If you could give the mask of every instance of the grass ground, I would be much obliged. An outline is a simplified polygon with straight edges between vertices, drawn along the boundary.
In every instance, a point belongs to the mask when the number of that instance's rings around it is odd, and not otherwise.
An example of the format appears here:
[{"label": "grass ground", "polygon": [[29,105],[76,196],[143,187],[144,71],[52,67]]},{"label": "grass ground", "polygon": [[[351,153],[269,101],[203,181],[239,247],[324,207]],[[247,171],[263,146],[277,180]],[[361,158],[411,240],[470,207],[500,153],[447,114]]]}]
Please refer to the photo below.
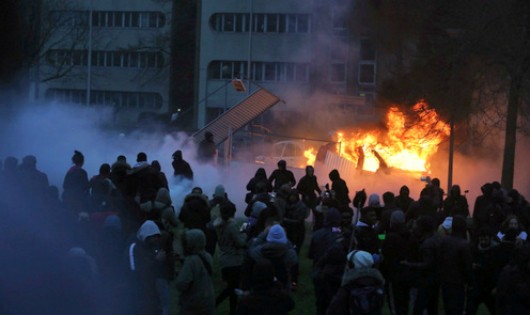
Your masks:
[{"label": "grass ground", "polygon": [[[293,294],[293,298],[295,301],[295,309],[288,314],[292,315],[306,315],[315,314],[316,311],[314,299],[314,292],[311,277],[312,261],[307,258],[308,247],[311,237],[310,233],[311,229],[308,228],[306,238],[301,250],[299,259],[300,265],[300,270],[298,288]],[[174,315],[178,314],[178,298],[174,287],[172,290],[171,297],[170,314]],[[214,284],[217,293],[223,288],[223,284],[221,280],[219,268],[214,268]],[[217,315],[224,315],[228,314],[228,298],[217,309]],[[480,315],[485,315],[490,313],[481,305],[477,314]],[[439,314],[444,314],[443,305],[441,299],[439,305],[440,305]],[[389,315],[390,313],[386,304],[383,311],[383,315]],[[214,265],[217,266],[215,263],[216,257],[214,257]]]}]

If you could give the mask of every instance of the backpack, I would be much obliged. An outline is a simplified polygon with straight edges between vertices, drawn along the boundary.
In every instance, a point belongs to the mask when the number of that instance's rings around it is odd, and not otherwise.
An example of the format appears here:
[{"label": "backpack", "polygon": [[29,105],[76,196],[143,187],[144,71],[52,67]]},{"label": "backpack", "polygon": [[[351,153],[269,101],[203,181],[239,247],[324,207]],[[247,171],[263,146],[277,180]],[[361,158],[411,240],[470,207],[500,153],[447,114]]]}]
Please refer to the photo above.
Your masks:
[{"label": "backpack", "polygon": [[366,314],[381,314],[381,311],[384,304],[384,291],[383,286],[368,286],[364,287],[354,287],[350,289],[349,294],[348,302],[349,306],[349,315]]}]

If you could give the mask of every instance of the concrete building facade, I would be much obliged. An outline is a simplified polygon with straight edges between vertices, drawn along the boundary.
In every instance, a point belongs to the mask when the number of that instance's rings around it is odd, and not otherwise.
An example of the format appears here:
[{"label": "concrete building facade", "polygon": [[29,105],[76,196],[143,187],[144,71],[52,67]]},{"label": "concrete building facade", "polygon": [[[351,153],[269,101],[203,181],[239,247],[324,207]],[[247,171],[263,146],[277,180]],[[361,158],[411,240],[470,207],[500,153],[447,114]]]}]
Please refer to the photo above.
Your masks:
[{"label": "concrete building facade", "polygon": [[[361,36],[353,36],[348,22],[352,1],[348,0],[223,0],[202,0],[199,12],[199,43],[196,119],[199,129],[225,110],[238,102],[259,86],[264,87],[280,97],[284,102],[272,108],[274,112],[311,111],[318,116],[318,112],[327,113],[330,109],[342,111],[344,119],[355,120],[371,119],[374,115],[372,103],[376,81],[376,52],[370,40]],[[240,78],[245,84],[247,91],[238,93],[229,83],[233,78]]]},{"label": "concrete building facade", "polygon": [[[76,0],[66,1],[44,0],[41,27],[49,29],[50,37],[44,40],[44,50],[38,67],[36,93],[37,98],[68,103],[111,107],[114,123],[124,126],[132,126],[136,124],[138,117],[147,112],[163,113],[168,112],[169,66],[169,42],[162,39],[170,33],[171,1],[121,0],[110,1],[102,0]],[[43,29],[42,36],[46,35]]]}]

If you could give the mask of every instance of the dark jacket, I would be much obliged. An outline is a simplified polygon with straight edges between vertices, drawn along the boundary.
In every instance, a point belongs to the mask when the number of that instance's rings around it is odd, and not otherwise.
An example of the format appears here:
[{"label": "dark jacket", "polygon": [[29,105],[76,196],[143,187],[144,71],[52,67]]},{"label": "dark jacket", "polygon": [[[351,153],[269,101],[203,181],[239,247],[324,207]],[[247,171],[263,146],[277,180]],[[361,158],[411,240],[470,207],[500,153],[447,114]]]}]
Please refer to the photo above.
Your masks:
[{"label": "dark jacket", "polygon": [[385,239],[382,243],[382,254],[384,258],[381,265],[381,269],[385,277],[389,282],[412,283],[414,274],[407,265],[401,264],[402,261],[410,260],[417,256],[416,248],[413,244],[413,239],[411,234],[404,224],[398,224],[390,228]]},{"label": "dark jacket", "polygon": [[296,188],[302,197],[302,201],[308,206],[312,208],[316,206],[319,195],[322,192],[318,184],[317,177],[315,176],[311,176],[305,175],[300,179],[298,184]]},{"label": "dark jacket", "polygon": [[338,202],[340,207],[341,206],[348,205],[352,201],[349,197],[349,190],[346,183],[340,176],[339,172],[337,170],[333,170],[329,173],[329,177],[332,182],[331,189],[331,190],[335,192],[335,198]]},{"label": "dark jacket", "polygon": [[269,183],[273,186],[273,191],[278,192],[280,189],[284,184],[290,184],[291,188],[292,187],[296,184],[296,180],[293,173],[289,170],[285,169],[277,169],[272,172],[268,179]]},{"label": "dark jacket", "polygon": [[179,214],[179,219],[187,229],[200,229],[204,232],[206,229],[207,224],[211,221],[211,216],[209,202],[206,196],[202,194],[190,194],[185,197],[184,203]]},{"label": "dark jacket", "polygon": [[175,286],[180,294],[179,298],[180,310],[179,314],[184,315],[198,314],[203,315],[215,315],[215,295],[212,277],[213,262],[210,254],[205,251],[206,239],[203,232],[193,228],[185,233],[186,246],[185,250],[186,256],[182,267],[175,282]]},{"label": "dark jacket", "polygon": [[340,287],[328,308],[326,314],[332,315],[339,314],[349,315],[347,314],[355,315],[350,312],[350,304],[351,292],[353,288],[376,287],[382,288],[376,294],[380,294],[380,305],[374,309],[371,309],[368,314],[381,314],[383,303],[383,293],[382,289],[385,282],[384,278],[378,270],[374,268],[363,268],[361,269],[348,269],[345,274],[342,282],[342,286]]},{"label": "dark jacket", "polygon": [[236,315],[285,315],[294,309],[295,305],[294,301],[288,293],[276,288],[271,288],[263,290],[255,290],[249,295],[244,297],[239,301],[237,310],[236,311]]},{"label": "dark jacket", "polygon": [[439,266],[440,274],[440,283],[457,284],[467,284],[470,282],[472,271],[472,263],[471,248],[469,243],[465,238],[449,235],[442,238],[440,246],[440,262]]},{"label": "dark jacket", "polygon": [[496,313],[498,315],[528,314],[530,309],[530,271],[527,266],[525,270],[522,266],[514,265],[508,265],[501,272],[497,286],[496,301],[497,306]]}]

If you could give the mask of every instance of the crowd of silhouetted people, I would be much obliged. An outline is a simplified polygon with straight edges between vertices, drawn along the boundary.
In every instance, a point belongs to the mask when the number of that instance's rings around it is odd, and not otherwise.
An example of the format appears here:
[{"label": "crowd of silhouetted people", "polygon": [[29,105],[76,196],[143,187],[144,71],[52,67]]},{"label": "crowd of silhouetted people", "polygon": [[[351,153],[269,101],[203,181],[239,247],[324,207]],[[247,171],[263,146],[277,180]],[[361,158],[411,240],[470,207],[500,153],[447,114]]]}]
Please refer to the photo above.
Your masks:
[{"label": "crowd of silhouetted people", "polygon": [[[396,187],[396,192],[350,192],[344,178],[356,176],[333,170],[327,176],[331,185],[321,185],[312,166],[306,167],[304,176],[297,179],[284,160],[278,162],[277,168],[268,175],[264,168],[258,167],[255,174],[237,174],[249,178],[245,191],[245,209],[238,209],[226,189],[228,182],[215,183],[214,191],[203,191],[204,183],[197,182],[190,165],[178,149],[172,156],[173,173],[165,174],[158,160],[149,161],[147,153],[140,152],[133,163],[123,155],[101,164],[98,174],[90,176],[84,168],[85,156],[75,150],[60,188],[50,183],[46,174],[37,168],[37,156],[4,157],[0,169],[0,203],[3,215],[0,226],[5,238],[0,251],[5,256],[0,263],[0,309],[2,314],[169,314],[172,301],[177,301],[179,314],[216,314],[219,305],[227,301],[227,314],[287,314],[296,308],[294,296],[302,283],[312,283],[315,314],[381,314],[384,307],[392,314],[464,314],[476,314],[482,304],[490,314],[528,314],[530,307],[530,248],[527,242],[527,228],[530,224],[530,205],[516,189],[506,189],[497,182],[484,183],[471,211],[465,193],[455,184],[446,194],[437,178],[428,179],[416,200],[407,186]],[[173,205],[171,189],[176,186],[188,188],[182,205]],[[197,167],[212,162],[215,154],[206,144],[199,152],[204,154]],[[299,263],[303,259],[311,259],[312,269],[304,273]],[[303,276],[311,281],[299,281]]]}]

